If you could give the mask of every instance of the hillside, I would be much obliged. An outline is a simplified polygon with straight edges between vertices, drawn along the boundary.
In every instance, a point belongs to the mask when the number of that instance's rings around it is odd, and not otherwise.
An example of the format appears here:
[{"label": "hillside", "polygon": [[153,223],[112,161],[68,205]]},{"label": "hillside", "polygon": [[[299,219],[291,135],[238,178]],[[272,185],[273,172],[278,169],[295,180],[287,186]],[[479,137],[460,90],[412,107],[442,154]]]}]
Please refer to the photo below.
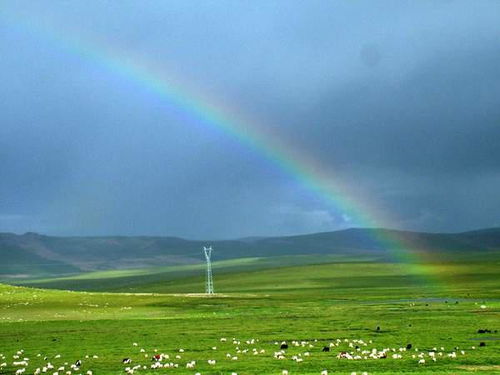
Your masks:
[{"label": "hillside", "polygon": [[422,233],[381,229],[353,229],[331,232],[292,236],[216,241],[196,241],[173,237],[123,236],[95,237],[57,237],[31,233],[20,235],[9,233],[0,233],[0,278],[9,279],[17,277],[62,275],[101,270],[134,269],[157,266],[192,265],[202,262],[201,248],[208,243],[215,247],[214,257],[217,261],[240,258],[263,257],[273,257],[295,255],[327,255],[341,257],[364,259],[368,258],[383,261],[393,261],[392,251],[388,251],[382,243],[373,238],[389,238],[392,250],[396,247],[410,248],[415,251],[431,253],[437,258],[442,257],[449,258],[485,255],[492,251],[500,250],[500,228],[489,229],[459,233]]}]

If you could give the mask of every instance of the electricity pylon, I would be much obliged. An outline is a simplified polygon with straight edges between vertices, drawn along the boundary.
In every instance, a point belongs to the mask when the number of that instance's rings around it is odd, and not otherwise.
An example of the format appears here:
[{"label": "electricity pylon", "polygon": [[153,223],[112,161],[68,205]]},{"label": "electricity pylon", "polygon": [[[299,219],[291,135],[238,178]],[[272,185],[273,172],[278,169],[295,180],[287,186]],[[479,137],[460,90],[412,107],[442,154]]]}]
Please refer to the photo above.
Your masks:
[{"label": "electricity pylon", "polygon": [[210,295],[214,294],[213,283],[212,272],[211,259],[212,247],[210,246],[208,247],[203,247],[203,249],[207,264],[206,283],[206,295]]}]

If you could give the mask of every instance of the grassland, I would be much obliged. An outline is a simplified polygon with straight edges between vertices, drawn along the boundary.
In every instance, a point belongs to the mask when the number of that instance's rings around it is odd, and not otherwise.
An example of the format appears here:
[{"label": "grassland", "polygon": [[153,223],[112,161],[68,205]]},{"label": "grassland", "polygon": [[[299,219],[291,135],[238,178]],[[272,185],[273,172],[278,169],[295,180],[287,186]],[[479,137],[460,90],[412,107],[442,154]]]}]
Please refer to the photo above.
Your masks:
[{"label": "grassland", "polygon": [[[37,285],[60,286],[99,285],[116,293],[48,290],[0,285],[0,350],[6,357],[7,366],[0,368],[0,374],[14,374],[17,368],[12,365],[12,356],[19,350],[24,350],[20,357],[30,357],[27,374],[51,360],[56,367],[82,359],[81,374],[91,369],[94,374],[124,374],[124,367],[140,364],[148,367],[135,372],[141,374],[167,373],[176,374],[280,374],[284,368],[292,374],[318,374],[326,368],[330,374],[347,374],[366,371],[370,374],[441,374],[500,373],[499,319],[500,315],[500,286],[498,261],[438,264],[409,267],[403,264],[364,262],[334,262],[301,266],[293,262],[247,268],[242,263],[255,264],[258,260],[251,259],[218,266],[215,278],[216,296],[208,298],[195,293],[203,291],[203,278],[198,269],[186,269],[187,273],[171,275],[175,270],[158,268],[149,273],[142,270],[81,275],[64,280],[38,280]],[[363,350],[404,347],[411,342],[412,350],[389,352],[388,359],[336,359],[340,351],[360,353],[345,340],[364,340],[356,343]],[[179,364],[178,368],[150,370],[152,354],[169,353],[171,361]],[[290,344],[282,361],[273,357],[283,340]],[[329,352],[322,352],[323,346],[339,342],[335,339],[343,340]],[[186,363],[191,360],[197,360],[195,369],[186,369]],[[304,347],[292,345],[292,340],[307,341]],[[122,365],[124,356],[132,359],[132,365]],[[427,354],[436,347],[436,362]],[[424,353],[426,364],[418,364],[420,353]],[[491,333],[479,334],[477,329],[489,329]],[[207,359],[216,359],[216,365],[208,365]],[[291,360],[301,353],[302,362]],[[239,358],[235,361],[227,357],[228,353]],[[258,340],[251,344],[245,343],[252,338]],[[398,352],[403,358],[391,358]],[[448,357],[454,351],[458,358]],[[233,337],[241,343],[233,345]],[[253,347],[260,352],[252,355]],[[228,342],[219,341],[224,336]]]},{"label": "grassland", "polygon": [[[169,292],[179,292],[181,287],[184,292],[202,292],[204,285],[202,280],[206,263],[193,264],[169,266],[87,272],[62,277],[14,279],[3,279],[7,282],[43,288],[94,291],[132,291],[165,292],[165,287],[169,288]],[[287,268],[293,266],[315,265],[336,262],[370,262],[378,259],[369,256],[355,258],[342,255],[295,255],[293,256],[259,257],[239,258],[213,262],[213,268],[219,276],[229,273],[240,273],[244,271],[261,271],[267,269]],[[178,279],[184,279],[180,284],[174,281]],[[267,278],[264,283],[268,282]]]}]

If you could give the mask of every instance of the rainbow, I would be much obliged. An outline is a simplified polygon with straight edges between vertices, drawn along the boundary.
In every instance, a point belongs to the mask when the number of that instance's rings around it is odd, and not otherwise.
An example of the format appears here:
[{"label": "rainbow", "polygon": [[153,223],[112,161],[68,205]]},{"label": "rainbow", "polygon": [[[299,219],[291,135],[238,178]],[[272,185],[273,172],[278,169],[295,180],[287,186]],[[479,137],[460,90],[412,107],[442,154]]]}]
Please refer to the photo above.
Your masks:
[{"label": "rainbow", "polygon": [[[350,187],[345,185],[320,163],[301,150],[288,144],[261,121],[251,118],[240,111],[229,107],[211,95],[204,94],[202,90],[183,80],[166,67],[164,62],[160,65],[141,56],[132,56],[129,51],[122,51],[94,36],[83,36],[66,26],[63,32],[59,24],[57,28],[49,22],[42,22],[31,17],[8,14],[0,9],[0,19],[17,31],[26,32],[53,43],[61,49],[93,62],[113,74],[138,85],[164,100],[198,123],[227,134],[279,168],[337,212],[352,219],[352,225],[369,228],[392,227],[391,221],[372,205],[365,201],[360,197],[353,198]],[[373,230],[373,237],[394,259],[403,264],[408,273],[422,278],[427,286],[438,287],[440,283],[437,279],[432,266],[426,262],[425,252],[413,250],[417,247],[399,236],[397,231],[383,231]]]}]

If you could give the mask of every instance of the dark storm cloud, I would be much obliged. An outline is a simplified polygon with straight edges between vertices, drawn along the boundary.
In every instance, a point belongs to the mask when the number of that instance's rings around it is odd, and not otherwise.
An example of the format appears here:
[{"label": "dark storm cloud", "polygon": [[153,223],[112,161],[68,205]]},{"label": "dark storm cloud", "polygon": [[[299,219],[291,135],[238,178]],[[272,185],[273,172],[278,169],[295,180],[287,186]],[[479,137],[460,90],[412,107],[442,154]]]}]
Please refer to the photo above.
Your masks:
[{"label": "dark storm cloud", "polygon": [[495,172],[500,166],[500,157],[496,151],[499,132],[500,109],[495,99],[500,96],[500,80],[497,75],[500,64],[500,47],[492,46],[487,50],[466,51],[443,50],[440,54],[397,82],[385,81],[360,82],[349,87],[336,90],[322,99],[311,111],[311,141],[317,146],[323,139],[324,154],[331,154],[330,148],[339,152],[335,159],[344,162],[354,161],[370,166],[379,165],[385,168],[406,169],[421,173],[448,174]]},{"label": "dark storm cloud", "polygon": [[499,225],[500,157],[496,147],[500,142],[500,43],[499,4],[495,2],[430,1],[426,2],[381,1],[377,2],[168,2],[5,2],[0,9],[0,231],[39,231],[51,234],[169,234],[201,238],[214,238],[333,230],[360,223],[350,221],[341,210],[328,204],[255,150],[189,116],[141,86],[114,73],[98,61],[66,49],[62,43],[29,25],[71,34],[75,40],[99,40],[136,61],[154,61],[230,107],[252,116],[290,144],[317,159],[335,178],[393,218],[390,225],[408,229],[449,231]]}]

